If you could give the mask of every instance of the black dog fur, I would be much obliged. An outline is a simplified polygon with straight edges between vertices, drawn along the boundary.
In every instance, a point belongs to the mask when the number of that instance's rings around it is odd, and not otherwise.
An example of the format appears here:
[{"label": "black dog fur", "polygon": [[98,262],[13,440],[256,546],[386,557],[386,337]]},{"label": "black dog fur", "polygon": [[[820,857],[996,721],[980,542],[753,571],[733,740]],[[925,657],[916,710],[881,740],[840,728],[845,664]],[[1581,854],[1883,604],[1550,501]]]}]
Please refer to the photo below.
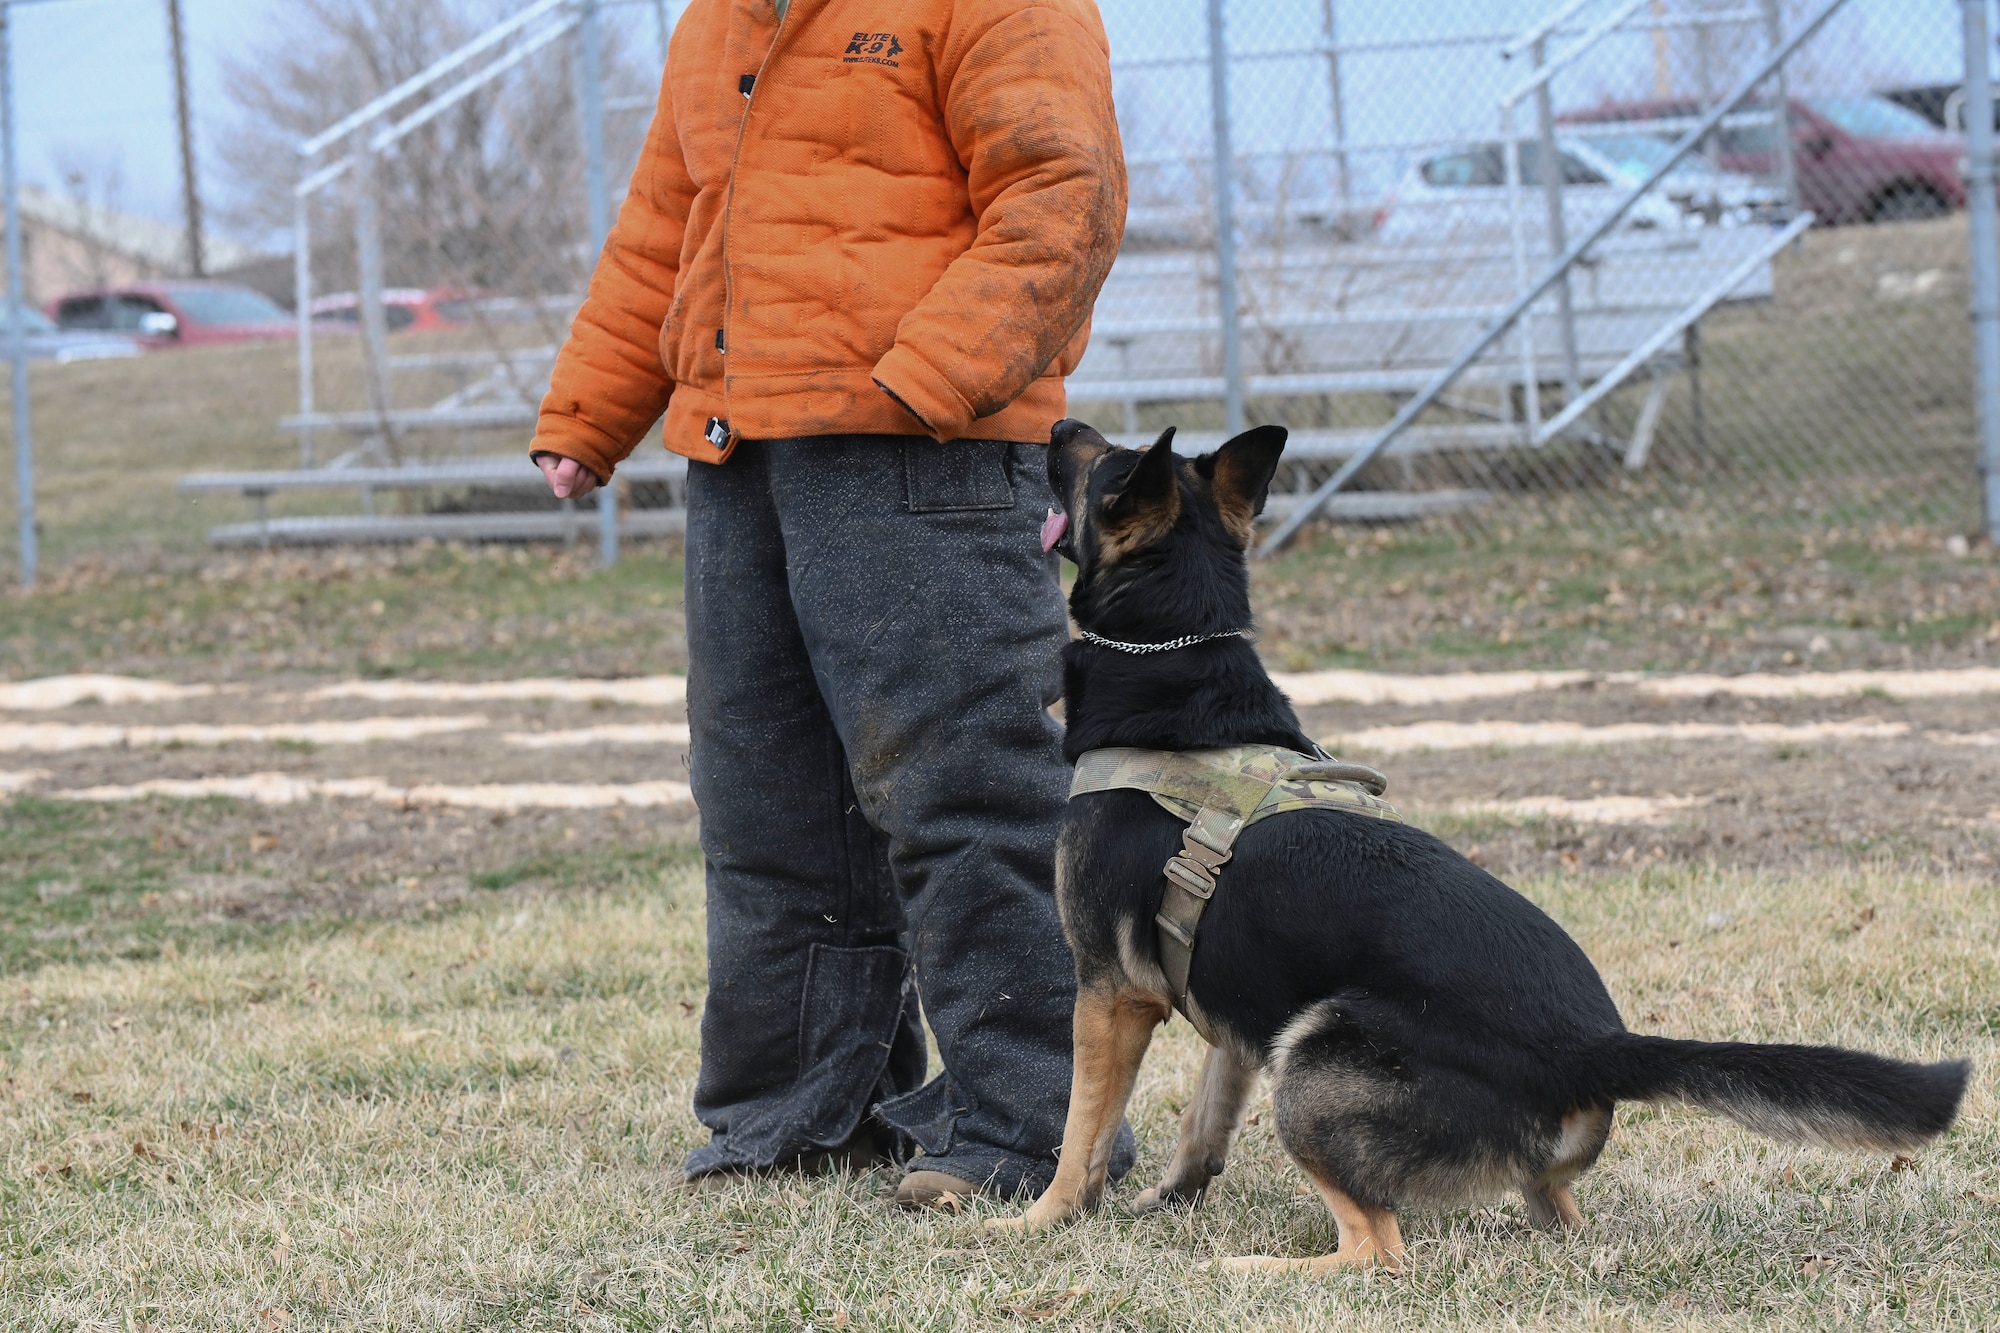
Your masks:
[{"label": "black dog fur", "polygon": [[[1949,1127],[1969,1077],[1965,1061],[1922,1065],[1831,1047],[1682,1041],[1629,1033],[1590,960],[1559,925],[1525,898],[1420,828],[1321,809],[1289,814],[1246,829],[1201,925],[1189,983],[1190,1003],[1218,1036],[1171,1167],[1141,1208],[1194,1202],[1218,1172],[1257,1069],[1271,1075],[1277,1135],[1326,1198],[1341,1227],[1341,1250],[1312,1264],[1400,1263],[1402,1246],[1393,1210],[1415,1203],[1456,1204],[1518,1188],[1538,1226],[1579,1222],[1567,1185],[1597,1159],[1619,1100],[1684,1100],[1775,1138],[1886,1152],[1913,1150]],[[1078,626],[1114,640],[1150,643],[1251,627],[1245,547],[1285,440],[1281,427],[1258,428],[1195,460],[1174,455],[1171,429],[1147,452],[1117,449],[1080,422],[1055,427],[1048,468],[1069,520],[1059,549],[1079,567],[1070,606]],[[1094,1205],[1103,1190],[1103,1163],[1153,1026],[1169,1011],[1154,927],[1165,863],[1179,848],[1184,825],[1143,793],[1120,789],[1071,801],[1058,845],[1058,901],[1079,977],[1076,1084],[1058,1178],[1024,1221],[1038,1228]],[[1310,751],[1313,746],[1248,641],[1239,636],[1141,656],[1076,640],[1066,650],[1068,755],[1110,745],[1175,750],[1260,742]]]}]

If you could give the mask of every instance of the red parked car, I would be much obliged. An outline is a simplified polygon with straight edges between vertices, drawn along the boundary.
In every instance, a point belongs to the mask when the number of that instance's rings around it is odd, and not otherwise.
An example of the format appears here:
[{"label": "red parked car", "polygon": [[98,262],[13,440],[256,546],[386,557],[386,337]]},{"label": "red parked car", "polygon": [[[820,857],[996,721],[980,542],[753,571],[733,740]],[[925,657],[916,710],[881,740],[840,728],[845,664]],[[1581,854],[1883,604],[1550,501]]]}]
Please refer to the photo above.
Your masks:
[{"label": "red parked car", "polygon": [[[1964,150],[1962,138],[1941,131],[1915,113],[1880,96],[1793,99],[1788,108],[1799,207],[1811,210],[1824,224],[1873,223],[1938,217],[1965,205],[1965,188],[1959,169]],[[1722,170],[1775,180],[1781,168],[1777,127],[1769,105],[1745,105],[1741,123],[1726,122],[1717,134],[1717,164]],[[1695,98],[1609,103],[1558,117],[1565,125],[1616,124],[1629,130],[1656,121],[1695,119],[1704,109]],[[1680,130],[1662,129],[1661,138],[1678,139]],[[1588,130],[1574,129],[1570,132],[1588,138]]]},{"label": "red parked car", "polygon": [[156,349],[296,337],[296,327],[290,314],[262,293],[237,284],[193,279],[146,282],[66,294],[47,304],[47,314],[63,329],[120,331],[134,337],[145,347]]},{"label": "red parked car", "polygon": [[[470,298],[464,293],[451,289],[387,288],[383,293],[385,323],[389,332],[442,330],[462,327],[469,319]],[[358,328],[360,320],[359,293],[343,292],[320,297],[312,301],[310,309],[316,323]]]}]

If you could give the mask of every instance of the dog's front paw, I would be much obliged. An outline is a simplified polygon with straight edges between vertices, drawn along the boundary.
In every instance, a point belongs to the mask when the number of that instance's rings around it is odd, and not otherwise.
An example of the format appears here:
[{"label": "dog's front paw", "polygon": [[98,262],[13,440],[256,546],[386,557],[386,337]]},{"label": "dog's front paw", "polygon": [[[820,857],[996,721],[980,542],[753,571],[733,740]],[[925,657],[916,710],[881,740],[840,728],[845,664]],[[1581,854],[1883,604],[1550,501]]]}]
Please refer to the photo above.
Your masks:
[{"label": "dog's front paw", "polygon": [[1033,1205],[1019,1219],[1006,1219],[1023,1231],[1032,1233],[1049,1231],[1072,1220],[1083,1210],[1075,1206],[1066,1206],[1050,1197],[1053,1192],[1044,1196]]},{"label": "dog's front paw", "polygon": [[1187,1191],[1164,1184],[1144,1191],[1133,1201],[1131,1208],[1134,1215],[1144,1215],[1160,1211],[1171,1211],[1184,1212],[1193,1208],[1201,1199],[1201,1191]]},{"label": "dog's front paw", "polygon": [[999,1232],[1024,1232],[1028,1229],[1026,1216],[1006,1218],[992,1218],[984,1220],[982,1224],[984,1229]]}]

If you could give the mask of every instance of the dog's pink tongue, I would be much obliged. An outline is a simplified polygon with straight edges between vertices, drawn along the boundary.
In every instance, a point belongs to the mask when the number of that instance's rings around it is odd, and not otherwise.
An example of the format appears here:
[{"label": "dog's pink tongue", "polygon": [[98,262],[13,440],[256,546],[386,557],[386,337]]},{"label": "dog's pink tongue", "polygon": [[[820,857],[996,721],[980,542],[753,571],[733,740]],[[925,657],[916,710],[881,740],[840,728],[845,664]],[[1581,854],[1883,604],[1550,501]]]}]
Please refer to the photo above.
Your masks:
[{"label": "dog's pink tongue", "polygon": [[1068,522],[1066,512],[1058,509],[1050,508],[1041,529],[1041,548],[1045,553],[1051,550],[1062,538],[1066,531]]}]

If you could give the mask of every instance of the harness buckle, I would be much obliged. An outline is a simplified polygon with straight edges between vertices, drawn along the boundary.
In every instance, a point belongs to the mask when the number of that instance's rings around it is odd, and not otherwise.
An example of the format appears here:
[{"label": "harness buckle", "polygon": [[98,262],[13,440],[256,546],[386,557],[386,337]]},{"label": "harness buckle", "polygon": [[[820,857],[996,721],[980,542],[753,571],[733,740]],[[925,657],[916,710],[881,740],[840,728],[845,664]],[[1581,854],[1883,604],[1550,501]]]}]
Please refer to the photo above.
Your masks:
[{"label": "harness buckle", "polygon": [[1181,855],[1177,855],[1166,863],[1164,870],[1165,876],[1193,895],[1203,900],[1210,900],[1215,890],[1215,879],[1212,871]]},{"label": "harness buckle", "polygon": [[1183,849],[1180,855],[1193,859],[1211,870],[1218,870],[1234,855],[1231,850],[1218,848],[1204,839],[1204,829],[1198,816],[1196,822],[1183,831]]},{"label": "harness buckle", "polygon": [[1183,849],[1165,864],[1164,874],[1192,894],[1205,901],[1211,898],[1215,890],[1219,869],[1231,858],[1231,853],[1210,847],[1198,839],[1195,828],[1191,827],[1183,832]]}]

